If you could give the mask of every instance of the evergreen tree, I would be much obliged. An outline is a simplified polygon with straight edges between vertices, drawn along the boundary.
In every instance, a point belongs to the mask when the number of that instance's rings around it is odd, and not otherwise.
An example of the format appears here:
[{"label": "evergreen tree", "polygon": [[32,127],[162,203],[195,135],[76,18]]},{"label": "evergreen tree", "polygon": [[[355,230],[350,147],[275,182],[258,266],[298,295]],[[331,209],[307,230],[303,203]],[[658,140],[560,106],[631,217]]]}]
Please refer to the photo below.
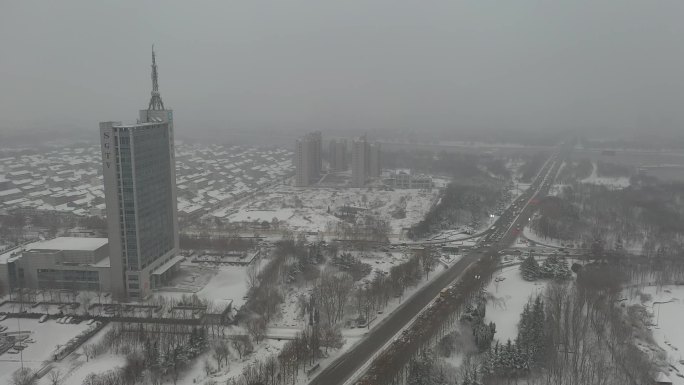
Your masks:
[{"label": "evergreen tree", "polygon": [[510,373],[514,366],[514,348],[512,343],[510,339],[508,339],[507,344],[503,346],[501,353],[501,365],[504,375]]},{"label": "evergreen tree", "polygon": [[540,277],[540,267],[538,263],[532,255],[529,255],[523,262],[520,266],[520,270],[524,279],[527,281],[534,281]]},{"label": "evergreen tree", "polygon": [[543,355],[546,321],[543,301],[541,296],[538,296],[535,301],[533,309],[532,324],[533,322],[532,331],[533,331],[531,339],[530,349],[533,355],[532,360],[535,362],[539,362]]},{"label": "evergreen tree", "polygon": [[554,255],[547,258],[542,264],[540,269],[541,277],[545,278],[558,279],[567,279],[571,277],[571,272],[568,264],[566,258],[560,258]]},{"label": "evergreen tree", "polygon": [[569,265],[566,259],[562,257],[558,259],[556,272],[555,279],[569,279],[571,276],[571,271],[569,267]]}]

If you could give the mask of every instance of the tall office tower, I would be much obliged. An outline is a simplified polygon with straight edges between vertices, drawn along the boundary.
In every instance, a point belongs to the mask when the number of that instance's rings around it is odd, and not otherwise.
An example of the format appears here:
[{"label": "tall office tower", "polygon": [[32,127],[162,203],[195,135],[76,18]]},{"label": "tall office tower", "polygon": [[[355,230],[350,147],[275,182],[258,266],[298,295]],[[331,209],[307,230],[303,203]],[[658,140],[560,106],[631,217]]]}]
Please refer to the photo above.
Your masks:
[{"label": "tall office tower", "polygon": [[307,134],[296,140],[295,156],[294,160],[296,169],[296,186],[307,186],[319,180],[321,175],[322,167],[321,149],[322,145],[322,136],[320,132],[315,132]]},{"label": "tall office tower", "polygon": [[352,187],[362,187],[365,185],[367,178],[367,170],[368,146],[365,135],[364,137],[354,139],[352,146]]},{"label": "tall office tower", "polygon": [[178,231],[172,110],[165,109],[158,89],[157,67],[153,49],[152,54],[152,94],[148,109],[140,111],[140,120],[135,124],[126,125],[119,122],[100,122],[100,129],[111,269],[111,284],[113,295],[117,298],[143,298],[149,295],[154,287],[162,283],[179,264],[181,258],[178,254]]},{"label": "tall office tower", "polygon": [[329,161],[331,170],[336,172],[343,171],[347,170],[347,143],[346,139],[332,139],[329,144]]},{"label": "tall office tower", "polygon": [[380,143],[376,142],[368,146],[368,176],[371,178],[375,178],[380,177],[381,173],[381,150]]}]

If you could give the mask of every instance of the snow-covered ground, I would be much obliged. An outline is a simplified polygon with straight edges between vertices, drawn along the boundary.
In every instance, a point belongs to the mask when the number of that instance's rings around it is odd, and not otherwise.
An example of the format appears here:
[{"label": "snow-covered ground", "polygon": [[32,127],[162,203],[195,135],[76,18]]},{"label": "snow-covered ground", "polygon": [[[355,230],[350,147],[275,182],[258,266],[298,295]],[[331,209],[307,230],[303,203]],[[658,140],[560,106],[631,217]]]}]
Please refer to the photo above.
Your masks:
[{"label": "snow-covered ground", "polygon": [[518,324],[524,305],[528,303],[531,297],[542,293],[546,285],[546,281],[529,282],[524,280],[519,270],[519,265],[506,267],[495,276],[486,289],[491,296],[487,302],[486,311],[486,322],[494,322],[496,325],[495,339],[505,344],[508,339],[514,340],[517,336],[518,330]]},{"label": "snow-covered ground", "polygon": [[243,266],[221,265],[217,266],[208,264],[204,265],[200,265],[192,263],[183,263],[177,277],[172,281],[170,285],[155,291],[155,295],[172,298],[179,298],[184,295],[189,295],[196,294],[200,299],[219,300],[233,300],[233,306],[238,308],[244,304],[246,295],[248,290],[247,283],[247,267]]},{"label": "snow-covered ground", "polygon": [[523,228],[522,238],[521,236],[518,240],[518,243],[524,243],[526,239],[533,242],[536,244],[544,246],[547,245],[553,247],[560,247],[560,240],[555,239],[551,238],[545,238],[538,235],[527,226]]},{"label": "snow-covered ground", "polygon": [[[341,220],[333,214],[341,207],[348,206],[372,213],[390,221],[393,236],[398,236],[402,230],[420,221],[439,197],[439,189],[430,191],[410,189],[389,191],[366,188],[346,188],[342,189],[330,188],[301,188],[279,185],[268,189],[250,199],[214,211],[211,215],[229,222],[273,222],[274,217],[280,225],[294,231],[307,232],[325,232]],[[401,210],[405,210],[405,218],[394,218],[393,214]]]},{"label": "snow-covered ground", "polygon": [[621,189],[630,186],[630,177],[599,177],[597,174],[597,167],[595,162],[593,162],[593,167],[592,174],[588,177],[580,181],[583,183],[602,185],[612,189]]},{"label": "snow-covered ground", "polygon": [[0,358],[0,384],[10,384],[12,373],[21,367],[21,361],[23,358],[23,366],[36,370],[44,367],[44,361],[52,359],[53,354],[58,347],[64,345],[73,338],[90,327],[84,323],[78,324],[60,324],[53,320],[46,321],[45,323],[40,323],[35,319],[25,319],[9,318],[0,322],[0,324],[8,328],[6,332],[28,331],[30,335],[29,339],[36,341],[31,343],[26,343],[27,347],[19,354],[4,353]]},{"label": "snow-covered ground", "polygon": [[636,342],[647,354],[653,356],[659,353],[665,353],[670,367],[664,370],[675,385],[684,385],[684,329],[681,324],[684,317],[684,286],[664,286],[660,291],[654,285],[640,289],[642,293],[650,295],[650,299],[642,303],[639,297],[629,298],[630,303],[635,304],[641,303],[653,316],[651,331],[655,341],[662,350],[656,351],[642,340]]}]

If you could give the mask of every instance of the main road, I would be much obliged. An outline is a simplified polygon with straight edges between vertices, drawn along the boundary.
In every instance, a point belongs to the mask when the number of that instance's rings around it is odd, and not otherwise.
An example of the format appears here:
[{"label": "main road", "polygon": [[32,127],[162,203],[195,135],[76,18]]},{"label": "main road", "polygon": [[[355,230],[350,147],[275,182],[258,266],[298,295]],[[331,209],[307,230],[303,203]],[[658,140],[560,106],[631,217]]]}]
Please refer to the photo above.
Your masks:
[{"label": "main road", "polygon": [[512,244],[517,236],[518,228],[522,228],[530,216],[537,198],[546,195],[562,162],[561,154],[564,150],[562,148],[548,159],[529,188],[515,200],[493,225],[481,241],[479,246],[432,280],[410,297],[391,314],[378,324],[360,341],[316,375],[308,384],[313,385],[340,385],[354,379],[373,358],[376,353],[380,351],[408,324],[448,286],[453,282],[473,263],[484,257],[491,257]]}]

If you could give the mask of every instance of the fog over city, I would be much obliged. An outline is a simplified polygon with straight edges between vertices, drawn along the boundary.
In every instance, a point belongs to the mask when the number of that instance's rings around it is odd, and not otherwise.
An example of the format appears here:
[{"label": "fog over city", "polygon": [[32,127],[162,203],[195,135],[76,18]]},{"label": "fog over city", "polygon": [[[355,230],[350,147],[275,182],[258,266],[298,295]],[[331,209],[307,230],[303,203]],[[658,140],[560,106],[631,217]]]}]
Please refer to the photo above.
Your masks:
[{"label": "fog over city", "polygon": [[675,0],[651,1],[630,0],[596,1],[440,1],[427,3],[401,0],[359,1],[206,1],[121,1],[101,3],[88,0],[52,2],[5,1],[0,7],[1,54],[0,61],[0,136],[19,130],[89,132],[102,118],[121,117],[147,100],[150,45],[155,44],[159,58],[160,90],[178,113],[178,136],[197,135],[235,140],[262,131],[273,139],[289,137],[308,130],[397,133],[414,131],[447,133],[478,130],[507,130],[556,131],[572,129],[592,134],[653,132],[676,133],[684,123],[684,91],[683,2]]},{"label": "fog over city", "polygon": [[0,385],[684,385],[684,45],[683,0],[427,1],[387,0],[290,1],[70,0],[44,2],[0,0]]}]

